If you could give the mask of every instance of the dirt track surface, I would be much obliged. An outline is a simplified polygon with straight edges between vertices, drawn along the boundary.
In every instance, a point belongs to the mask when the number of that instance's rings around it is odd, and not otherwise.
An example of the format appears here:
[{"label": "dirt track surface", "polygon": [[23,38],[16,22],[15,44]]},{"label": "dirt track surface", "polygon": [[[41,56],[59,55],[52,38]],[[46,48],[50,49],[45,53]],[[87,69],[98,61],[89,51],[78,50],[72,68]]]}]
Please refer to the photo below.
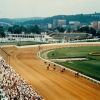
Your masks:
[{"label": "dirt track surface", "polygon": [[[51,65],[51,69],[49,70],[46,69],[47,65],[37,56],[37,52],[38,52],[40,48],[36,47],[30,47],[28,48],[22,48],[14,49],[14,51],[12,47],[11,49],[5,48],[5,49],[10,55],[10,64],[16,71],[18,73],[30,84],[32,85],[33,89],[37,90],[40,95],[42,95],[45,100],[100,100],[100,85],[98,85],[92,82],[81,77],[77,78],[74,74],[67,71],[66,71],[62,73],[58,70],[61,70],[58,68],[54,71],[52,68],[53,65]],[[46,46],[41,48],[41,49],[46,48],[50,48],[61,47],[63,46],[57,46],[49,45],[51,46]],[[74,45],[66,45],[68,46],[72,46]],[[77,45],[76,45],[73,46],[77,46]],[[92,43],[91,45],[93,45]]]}]

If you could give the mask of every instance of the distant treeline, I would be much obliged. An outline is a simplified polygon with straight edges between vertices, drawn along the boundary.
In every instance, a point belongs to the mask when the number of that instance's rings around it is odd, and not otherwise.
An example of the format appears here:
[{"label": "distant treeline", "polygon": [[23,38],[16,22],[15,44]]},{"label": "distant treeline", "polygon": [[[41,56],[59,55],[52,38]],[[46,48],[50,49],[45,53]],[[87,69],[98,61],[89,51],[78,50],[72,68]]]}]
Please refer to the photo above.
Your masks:
[{"label": "distant treeline", "polygon": [[80,21],[82,23],[87,23],[88,24],[93,21],[100,21],[100,13],[95,13],[93,14],[84,14],[70,15],[59,15],[45,18],[41,17],[34,18],[36,17],[28,18],[22,18],[12,19],[4,18],[0,19],[0,23],[1,22],[12,24],[24,25],[29,24],[42,25],[40,24],[45,25],[48,23],[53,23],[53,20],[62,19],[63,19],[69,22],[70,21]]}]

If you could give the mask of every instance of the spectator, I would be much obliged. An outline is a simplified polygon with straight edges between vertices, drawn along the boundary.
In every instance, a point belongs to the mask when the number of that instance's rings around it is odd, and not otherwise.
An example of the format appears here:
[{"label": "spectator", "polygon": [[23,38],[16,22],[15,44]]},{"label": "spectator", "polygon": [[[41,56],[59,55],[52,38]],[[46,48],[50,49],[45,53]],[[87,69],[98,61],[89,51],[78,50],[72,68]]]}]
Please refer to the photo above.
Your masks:
[{"label": "spectator", "polygon": [[36,93],[37,92],[33,90],[31,86],[27,84],[25,80],[21,78],[21,76],[16,73],[14,69],[10,66],[6,64],[4,59],[0,59],[0,67],[1,73],[4,73],[3,78],[3,80],[1,82],[0,87],[2,87],[2,88],[5,93],[5,94],[8,99],[9,100],[42,100],[44,99],[40,97],[42,96],[40,96]]}]

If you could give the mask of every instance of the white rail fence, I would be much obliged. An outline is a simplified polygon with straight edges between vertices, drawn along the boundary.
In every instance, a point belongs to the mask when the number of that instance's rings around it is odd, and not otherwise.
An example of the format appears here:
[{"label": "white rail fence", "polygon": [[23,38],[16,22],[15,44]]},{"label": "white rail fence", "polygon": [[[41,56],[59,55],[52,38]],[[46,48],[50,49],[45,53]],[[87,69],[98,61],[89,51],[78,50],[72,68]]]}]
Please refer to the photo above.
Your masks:
[{"label": "white rail fence", "polygon": [[64,68],[68,71],[75,74],[75,73],[79,73],[79,77],[80,76],[92,81],[93,82],[100,85],[100,81],[94,79],[90,77],[80,73],[71,69],[65,67],[61,65],[51,61],[43,58],[42,56],[41,58],[41,53],[48,50],[45,50],[47,49],[43,50],[41,50],[41,51],[37,53],[39,54],[37,54],[39,58],[43,60],[45,62],[47,62],[51,64],[55,65],[59,67]]},{"label": "white rail fence", "polygon": [[[45,59],[40,56],[41,52],[47,51],[49,49],[44,49],[46,50],[42,50],[38,52],[37,56],[39,56],[39,58],[43,60],[45,62],[52,63],[50,64],[55,64],[56,66],[60,66],[58,67],[64,68],[69,71],[75,74],[75,73],[79,73],[78,72],[68,68],[66,68],[63,66],[53,62],[49,60]],[[89,42],[85,42],[83,43],[67,43],[67,46],[66,44],[66,43],[63,43],[64,46],[65,45],[66,47],[73,46],[78,47],[76,45],[78,44],[80,46],[81,45],[82,46],[83,45],[84,47],[84,43],[86,46],[88,44],[92,46],[96,46],[94,45],[99,46],[100,46],[100,42],[94,42],[96,43],[92,42],[88,43]],[[100,85],[100,81],[97,80],[85,75],[80,73],[79,76],[80,74],[80,76],[92,81],[93,82]],[[17,46],[15,47],[19,48],[24,48],[33,47],[37,47],[40,45],[32,45],[28,46],[19,46],[21,47]],[[43,44],[40,46],[48,46],[51,45],[49,46],[54,45],[58,46],[56,45],[61,46],[62,44],[62,43],[56,43],[54,44]],[[70,44],[71,44],[71,45],[70,46]]]}]

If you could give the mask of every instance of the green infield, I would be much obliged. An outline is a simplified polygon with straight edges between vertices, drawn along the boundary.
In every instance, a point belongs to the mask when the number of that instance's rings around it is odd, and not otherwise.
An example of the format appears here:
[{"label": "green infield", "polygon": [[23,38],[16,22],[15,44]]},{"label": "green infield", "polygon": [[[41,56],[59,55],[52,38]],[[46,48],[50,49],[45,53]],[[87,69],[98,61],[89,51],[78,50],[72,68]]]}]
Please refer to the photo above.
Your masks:
[{"label": "green infield", "polygon": [[94,46],[92,47],[66,47],[68,48],[55,49],[55,50],[48,53],[48,57],[51,59],[60,59],[75,58],[84,58],[82,57],[89,59],[85,61],[72,61],[66,62],[68,61],[64,62],[55,62],[58,63],[64,66],[77,71],[84,74],[96,79],[97,80],[99,80],[100,82],[100,53],[99,55],[100,51],[100,47]]}]

